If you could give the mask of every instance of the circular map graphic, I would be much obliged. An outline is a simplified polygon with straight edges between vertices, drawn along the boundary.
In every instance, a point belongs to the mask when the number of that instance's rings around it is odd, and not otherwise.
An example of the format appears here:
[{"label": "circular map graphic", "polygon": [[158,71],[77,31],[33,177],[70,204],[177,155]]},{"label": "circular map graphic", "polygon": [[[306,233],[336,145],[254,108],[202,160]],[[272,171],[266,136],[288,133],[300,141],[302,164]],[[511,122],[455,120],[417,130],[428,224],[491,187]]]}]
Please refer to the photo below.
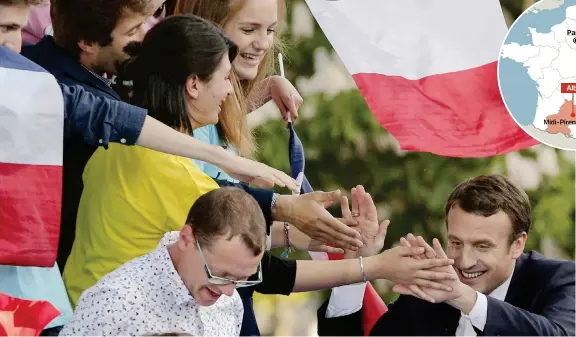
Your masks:
[{"label": "circular map graphic", "polygon": [[498,66],[498,78],[500,89],[505,105],[516,122],[530,135],[537,140],[552,147],[569,150],[576,150],[576,116],[574,99],[576,92],[576,0],[542,0],[525,11],[510,28],[501,48]]}]

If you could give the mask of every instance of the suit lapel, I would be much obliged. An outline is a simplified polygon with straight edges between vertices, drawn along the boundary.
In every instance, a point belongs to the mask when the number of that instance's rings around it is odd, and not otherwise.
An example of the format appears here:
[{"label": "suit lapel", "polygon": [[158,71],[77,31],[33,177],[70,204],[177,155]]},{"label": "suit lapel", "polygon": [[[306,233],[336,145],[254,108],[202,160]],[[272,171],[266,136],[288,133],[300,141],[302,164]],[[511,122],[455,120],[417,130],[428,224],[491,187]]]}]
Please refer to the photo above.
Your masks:
[{"label": "suit lapel", "polygon": [[520,308],[528,308],[530,305],[530,301],[535,297],[531,295],[527,295],[526,291],[534,291],[530,285],[531,281],[530,277],[525,277],[528,271],[528,267],[525,261],[529,259],[529,254],[524,253],[517,259],[514,271],[507,294],[504,301],[506,302]]}]

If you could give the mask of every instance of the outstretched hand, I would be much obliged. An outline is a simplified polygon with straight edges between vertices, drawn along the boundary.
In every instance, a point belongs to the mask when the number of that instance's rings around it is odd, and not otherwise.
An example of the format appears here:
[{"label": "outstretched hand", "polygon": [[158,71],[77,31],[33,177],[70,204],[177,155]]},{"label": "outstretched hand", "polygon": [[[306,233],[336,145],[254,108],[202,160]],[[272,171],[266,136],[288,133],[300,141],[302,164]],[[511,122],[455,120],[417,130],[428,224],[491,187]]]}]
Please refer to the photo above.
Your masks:
[{"label": "outstretched hand", "polygon": [[366,192],[363,186],[359,185],[351,190],[352,211],[346,196],[341,197],[341,206],[343,219],[348,223],[356,223],[352,226],[360,233],[362,242],[364,246],[359,250],[355,251],[349,250],[345,250],[345,258],[355,258],[361,256],[366,257],[376,255],[382,250],[390,220],[385,220],[379,224],[376,207],[369,193]]},{"label": "outstretched hand", "polygon": [[274,219],[278,221],[286,221],[313,239],[337,248],[356,250],[363,246],[360,235],[355,229],[351,228],[346,224],[333,217],[326,209],[336,201],[340,199],[340,190],[329,192],[317,191],[300,195],[292,196],[283,195],[278,198],[272,211]]},{"label": "outstretched hand", "polygon": [[229,160],[226,161],[219,165],[225,172],[235,179],[248,183],[253,183],[262,187],[269,188],[273,187],[275,185],[282,187],[286,187],[292,191],[298,193],[300,192],[295,180],[285,173],[281,171],[261,163],[238,156],[232,155]]}]

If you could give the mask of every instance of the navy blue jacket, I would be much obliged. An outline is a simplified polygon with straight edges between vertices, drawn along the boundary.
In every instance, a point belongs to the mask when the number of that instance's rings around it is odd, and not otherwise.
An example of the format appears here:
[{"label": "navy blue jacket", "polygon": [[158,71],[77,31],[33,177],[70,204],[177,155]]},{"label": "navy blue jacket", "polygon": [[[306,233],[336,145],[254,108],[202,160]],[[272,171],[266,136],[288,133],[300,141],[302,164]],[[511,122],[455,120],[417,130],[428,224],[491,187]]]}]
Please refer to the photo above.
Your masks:
[{"label": "navy blue jacket", "polygon": [[[64,146],[64,159],[63,168],[64,172],[62,214],[62,218],[58,257],[58,264],[62,271],[70,253],[75,236],[76,218],[83,187],[82,176],[86,163],[99,145],[105,146],[110,141],[120,142],[132,146],[136,141],[143,126],[146,110],[121,102],[118,94],[104,81],[67,54],[55,44],[52,37],[47,36],[35,45],[24,46],[22,54],[52,74],[61,85],[65,99],[67,136]],[[273,195],[273,190],[258,189],[238,184],[258,201],[268,222],[271,223],[271,203]]]},{"label": "navy blue jacket", "polygon": [[[575,262],[547,258],[534,251],[522,254],[517,261],[505,301],[500,301],[488,296],[487,320],[484,331],[476,331],[478,335],[493,336],[511,336],[515,335],[534,336],[575,336]],[[377,321],[370,333],[371,336],[404,336],[409,335],[432,336],[455,336],[461,314],[458,310],[444,303],[434,304],[409,296],[401,295],[389,308],[388,312]],[[362,336],[361,311],[345,316],[326,319],[327,300],[318,311],[318,335],[323,336]]]}]

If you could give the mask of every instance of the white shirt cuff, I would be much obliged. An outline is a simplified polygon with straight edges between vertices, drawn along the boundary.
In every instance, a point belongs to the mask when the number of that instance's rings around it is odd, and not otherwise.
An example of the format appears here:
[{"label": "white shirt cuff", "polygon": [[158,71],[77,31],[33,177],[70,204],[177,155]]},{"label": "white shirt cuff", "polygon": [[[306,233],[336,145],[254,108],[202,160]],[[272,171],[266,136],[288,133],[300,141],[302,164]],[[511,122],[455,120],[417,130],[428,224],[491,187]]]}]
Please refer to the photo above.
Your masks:
[{"label": "white shirt cuff", "polygon": [[477,297],[476,302],[474,306],[468,315],[463,315],[469,318],[473,326],[482,331],[484,330],[486,324],[487,316],[487,310],[488,304],[486,295],[481,293],[477,292]]},{"label": "white shirt cuff", "polygon": [[266,250],[268,251],[272,248],[272,244],[271,237],[272,234],[266,236]]},{"label": "white shirt cuff", "polygon": [[358,311],[362,308],[364,295],[366,287],[366,283],[354,284],[333,288],[331,294],[327,308],[326,314],[326,318],[331,318],[344,316],[352,314]]}]

